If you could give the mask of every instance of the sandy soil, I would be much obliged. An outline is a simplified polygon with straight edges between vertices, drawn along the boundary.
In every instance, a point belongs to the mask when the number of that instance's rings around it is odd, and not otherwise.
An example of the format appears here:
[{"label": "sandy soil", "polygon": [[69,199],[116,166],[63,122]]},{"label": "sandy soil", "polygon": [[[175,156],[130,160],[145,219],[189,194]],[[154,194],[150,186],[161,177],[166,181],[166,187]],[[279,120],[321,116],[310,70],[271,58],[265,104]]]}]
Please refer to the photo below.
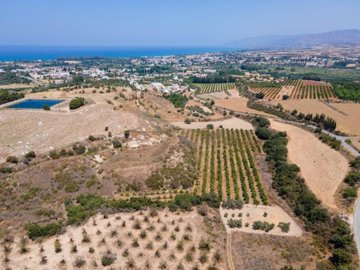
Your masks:
[{"label": "sandy soil", "polygon": [[224,128],[228,128],[253,130],[253,128],[251,124],[250,123],[238,118],[228,118],[230,119],[216,121],[198,122],[193,122],[190,124],[186,124],[183,122],[172,122],[171,124],[178,127],[185,129],[202,129],[206,128],[208,124],[213,124],[214,128],[218,128],[221,124]]},{"label": "sandy soil", "polygon": [[326,145],[316,138],[316,136],[298,127],[292,125],[286,124],[271,120],[271,127],[276,130],[287,132],[289,141],[288,146],[288,157],[291,162],[299,166],[301,170],[301,174],[304,178],[306,183],[312,191],[322,202],[325,206],[335,209],[337,209],[334,196],[339,186],[345,177],[349,169],[349,166],[347,160],[340,153]]},{"label": "sandy soil", "polygon": [[[285,236],[302,236],[302,230],[288,214],[278,206],[258,206],[249,204],[244,206],[241,210],[236,210],[226,209],[220,208],[221,216],[227,231],[232,232],[237,231],[249,233],[264,234],[278,235]],[[266,221],[275,225],[275,226],[271,231],[267,232],[260,230],[253,230],[252,225],[254,221]],[[230,228],[227,224],[229,219],[242,220],[242,228]],[[286,233],[282,232],[278,226],[279,222],[290,223],[290,230]],[[249,225],[247,228],[245,225],[247,222]],[[266,217],[264,217],[264,213],[267,213]],[[241,212],[241,217],[238,216]]]},{"label": "sandy soil", "polygon": [[[159,211],[153,218],[148,211],[125,213],[110,215],[106,218],[102,215],[98,215],[88,221],[85,225],[78,227],[68,227],[65,234],[47,239],[41,242],[27,242],[28,253],[19,254],[19,237],[12,245],[13,249],[9,255],[10,260],[8,268],[13,270],[28,269],[80,269],[74,265],[75,261],[81,258],[85,262],[81,269],[105,269],[102,265],[102,259],[105,254],[115,259],[106,269],[160,269],[160,264],[165,263],[167,267],[162,269],[177,269],[179,263],[183,264],[184,269],[190,269],[195,265],[200,265],[201,269],[205,269],[214,261],[213,256],[215,252],[219,252],[221,260],[215,265],[220,269],[227,269],[225,248],[208,235],[212,229],[207,227],[201,216],[194,211],[180,214],[166,211]],[[199,256],[206,253],[198,248],[202,239],[210,239],[210,251],[206,250],[207,262],[199,263]],[[61,245],[61,252],[55,253],[54,243],[57,238]],[[0,252],[1,261],[0,268],[5,270],[4,259],[4,252]],[[185,260],[186,255],[190,253],[191,260]],[[145,231],[145,237],[140,236],[141,231]],[[84,242],[84,235],[88,236],[88,241]],[[146,263],[150,263],[150,268],[146,268]],[[182,249],[178,248],[179,243],[182,243]],[[159,256],[155,255],[156,251],[160,252]],[[193,245],[196,250],[190,250]],[[174,234],[175,240],[170,237]],[[77,250],[73,251],[74,245]],[[139,224],[140,228],[134,225]],[[92,253],[88,250],[92,248]],[[134,267],[130,268],[131,263]]]},{"label": "sandy soil", "polygon": [[291,99],[286,101],[280,100],[272,104],[277,105],[275,104],[279,103],[286,109],[291,111],[295,109],[303,113],[308,113],[319,114],[323,113],[327,116],[331,117],[335,119],[337,123],[337,129],[343,132],[354,135],[360,135],[360,103],[325,103],[321,101],[308,99],[304,100],[297,100]]},{"label": "sandy soil", "polygon": [[[72,143],[83,140],[90,135],[96,135],[107,134],[105,128],[106,126],[113,135],[122,134],[125,129],[135,129],[141,127],[146,129],[150,124],[145,120],[133,113],[118,109],[115,110],[114,105],[107,102],[112,100],[116,93],[102,94],[89,94],[81,95],[90,100],[89,104],[73,112],[69,112],[34,110],[24,110],[0,109],[0,160],[10,155],[22,155],[31,150],[38,152],[45,152],[54,149],[66,146]],[[69,98],[80,95],[75,93],[67,93],[63,91],[53,91],[26,95],[27,98]]]}]

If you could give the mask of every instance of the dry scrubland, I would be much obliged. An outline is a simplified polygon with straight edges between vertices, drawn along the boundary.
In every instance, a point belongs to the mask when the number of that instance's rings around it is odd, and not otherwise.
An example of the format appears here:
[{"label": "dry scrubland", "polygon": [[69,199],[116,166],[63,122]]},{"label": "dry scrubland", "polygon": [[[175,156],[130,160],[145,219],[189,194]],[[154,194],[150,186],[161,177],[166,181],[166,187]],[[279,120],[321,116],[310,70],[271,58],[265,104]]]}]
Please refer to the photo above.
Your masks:
[{"label": "dry scrubland", "polygon": [[289,160],[300,167],[302,175],[310,189],[325,206],[333,209],[337,209],[334,196],[339,186],[345,177],[349,169],[348,161],[337,151],[324,144],[313,134],[295,126],[271,120],[271,128],[272,128],[278,131],[286,131],[288,136],[289,142],[287,146]]},{"label": "dry scrubland", "polygon": [[337,123],[337,130],[353,135],[360,136],[360,103],[329,103],[316,100],[290,100],[273,102],[274,106],[279,103],[284,107],[284,109],[292,111],[294,109],[305,114],[310,113],[314,114],[318,113],[319,114],[323,113],[327,116],[332,117]]},{"label": "dry scrubland", "polygon": [[[149,120],[139,116],[139,110],[134,102],[126,101],[115,101],[114,97],[117,93],[91,93],[96,89],[84,89],[85,93],[58,91],[44,92],[26,95],[26,98],[62,98],[69,99],[76,96],[81,96],[88,100],[89,104],[73,112],[67,112],[35,110],[24,110],[0,109],[0,160],[4,160],[8,155],[22,155],[31,150],[41,153],[66,146],[72,143],[84,140],[90,135],[104,135],[108,133],[105,129],[107,126],[109,131],[114,135],[122,134],[124,130],[141,128],[143,130],[147,130],[152,126]],[[119,108],[122,103],[123,108]]]},{"label": "dry scrubland", "polygon": [[296,269],[301,269],[301,265],[306,267],[303,269],[316,269],[315,263],[320,260],[319,259],[316,248],[312,247],[312,240],[304,237],[289,237],[260,234],[250,234],[238,232],[232,232],[232,254],[234,259],[235,269],[258,270],[268,270],[281,269],[286,266],[292,265]]},{"label": "dry scrubland", "polygon": [[194,211],[186,213],[172,213],[164,210],[160,211],[151,210],[138,212],[122,213],[106,216],[100,214],[92,218],[84,225],[77,227],[68,226],[66,232],[56,237],[52,237],[38,242],[27,241],[21,253],[21,238],[15,238],[15,242],[5,244],[12,250],[7,254],[9,261],[6,267],[4,262],[5,258],[4,248],[1,250],[0,257],[1,261],[0,268],[16,270],[29,269],[152,269],[190,269],[197,265],[199,269],[209,269],[210,265],[216,267],[210,269],[227,269],[225,249],[225,232],[217,215],[209,210],[207,217],[203,217]]},{"label": "dry scrubland", "polygon": [[[0,174],[0,239],[3,231],[8,228],[12,230],[24,230],[24,225],[29,222],[42,223],[58,221],[64,221],[64,200],[73,199],[82,194],[95,194],[101,196],[120,198],[127,198],[131,196],[143,196],[145,192],[148,197],[159,199],[169,199],[169,192],[179,190],[181,185],[185,188],[192,188],[195,177],[195,150],[191,143],[182,136],[165,137],[157,134],[131,132],[129,139],[120,138],[124,147],[114,149],[108,138],[100,138],[95,141],[87,140],[81,143],[89,150],[85,154],[66,156],[67,151],[72,151],[71,147],[56,151],[59,156],[39,155],[27,166],[22,164],[12,164],[17,171],[10,174]],[[164,176],[164,185],[159,187],[146,184],[147,180],[151,175]],[[137,148],[127,147],[128,142],[136,141],[141,145]],[[154,142],[150,146],[149,142]]]}]

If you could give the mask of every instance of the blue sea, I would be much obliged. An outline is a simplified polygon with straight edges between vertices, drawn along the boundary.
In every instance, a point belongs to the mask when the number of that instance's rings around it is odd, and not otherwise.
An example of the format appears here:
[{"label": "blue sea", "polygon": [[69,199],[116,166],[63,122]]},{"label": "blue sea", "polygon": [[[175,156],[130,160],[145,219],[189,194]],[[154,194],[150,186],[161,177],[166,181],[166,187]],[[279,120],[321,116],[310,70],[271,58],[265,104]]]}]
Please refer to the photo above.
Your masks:
[{"label": "blue sea", "polygon": [[66,47],[44,46],[0,46],[0,61],[25,61],[50,60],[62,58],[77,58],[96,57],[117,58],[134,57],[159,56],[182,55],[208,53],[215,52],[232,51],[234,48],[208,47]]}]

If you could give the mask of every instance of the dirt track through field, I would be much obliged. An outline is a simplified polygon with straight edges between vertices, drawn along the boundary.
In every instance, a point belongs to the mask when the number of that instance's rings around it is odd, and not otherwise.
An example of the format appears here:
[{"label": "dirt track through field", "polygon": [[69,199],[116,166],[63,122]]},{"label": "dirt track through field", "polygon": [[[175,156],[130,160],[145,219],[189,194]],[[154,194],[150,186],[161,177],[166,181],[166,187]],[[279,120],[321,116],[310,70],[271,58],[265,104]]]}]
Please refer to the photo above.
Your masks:
[{"label": "dirt track through field", "polygon": [[276,130],[281,131],[286,131],[288,136],[288,157],[291,162],[299,166],[301,170],[301,174],[305,180],[306,183],[312,191],[322,202],[325,206],[335,209],[337,209],[334,197],[338,187],[345,177],[349,169],[348,161],[338,152],[332,149],[328,146],[324,144],[311,133],[292,125],[271,120],[271,127]]}]

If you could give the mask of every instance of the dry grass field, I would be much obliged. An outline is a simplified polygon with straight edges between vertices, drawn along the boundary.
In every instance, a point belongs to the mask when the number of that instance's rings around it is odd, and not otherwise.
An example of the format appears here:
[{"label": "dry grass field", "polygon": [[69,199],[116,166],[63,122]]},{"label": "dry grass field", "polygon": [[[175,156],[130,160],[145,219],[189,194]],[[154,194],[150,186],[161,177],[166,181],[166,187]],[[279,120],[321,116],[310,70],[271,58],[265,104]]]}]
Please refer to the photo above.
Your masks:
[{"label": "dry grass field", "polygon": [[288,146],[288,154],[289,160],[299,166],[301,170],[301,174],[305,180],[310,189],[325,206],[333,209],[337,209],[337,205],[335,203],[335,193],[345,177],[349,169],[348,161],[337,151],[324,144],[312,134],[298,127],[292,125],[281,123],[277,121],[271,120],[271,128],[272,128],[278,131],[286,131],[289,139]]},{"label": "dry grass field", "polygon": [[[208,217],[203,217],[194,211],[186,213],[173,213],[166,211],[147,210],[136,212],[122,213],[106,216],[100,214],[92,218],[84,225],[77,227],[69,226],[63,234],[40,241],[30,241],[22,242],[21,236],[17,236],[14,242],[4,244],[11,251],[7,254],[2,247],[0,254],[0,268],[16,270],[31,269],[141,269],[191,269],[196,266],[200,269],[227,269],[225,247],[225,231],[216,212],[208,212]],[[8,260],[5,264],[5,252]],[[20,247],[24,248],[20,253]]]},{"label": "dry grass field", "polygon": [[314,114],[318,113],[319,114],[323,113],[327,116],[332,117],[337,123],[337,130],[344,132],[351,135],[360,136],[360,103],[329,103],[316,100],[288,100],[284,101],[282,100],[280,101],[274,101],[273,104],[275,105],[279,103],[284,107],[284,109],[292,111],[294,109],[305,114],[310,113]]},{"label": "dry grass field", "polygon": [[294,267],[294,269],[316,269],[315,265],[321,255],[317,253],[317,251],[312,245],[311,240],[306,238],[277,236],[262,234],[250,234],[238,232],[232,232],[232,251],[235,267],[238,270],[244,269],[249,270],[259,270],[292,269],[290,268],[282,268],[290,265]]}]

